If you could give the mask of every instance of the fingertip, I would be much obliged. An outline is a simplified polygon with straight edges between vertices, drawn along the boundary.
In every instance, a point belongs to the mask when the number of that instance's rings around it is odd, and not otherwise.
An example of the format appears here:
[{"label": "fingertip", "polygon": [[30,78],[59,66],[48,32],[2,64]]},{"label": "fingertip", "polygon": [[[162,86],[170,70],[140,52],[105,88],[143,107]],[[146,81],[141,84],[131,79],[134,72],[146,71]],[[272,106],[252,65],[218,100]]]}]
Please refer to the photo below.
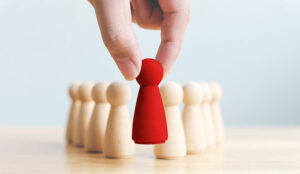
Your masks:
[{"label": "fingertip", "polygon": [[163,68],[163,79],[166,79],[168,77],[170,70],[168,66],[163,62],[159,59],[157,59],[158,63],[159,61]]},{"label": "fingertip", "polygon": [[157,61],[159,61],[161,64],[163,68],[164,72],[164,78],[166,78],[171,70],[172,67],[176,60],[179,55],[181,44],[181,42],[179,41],[162,41],[158,50],[156,57]]},{"label": "fingertip", "polygon": [[133,80],[138,76],[141,67],[139,62],[134,62],[132,59],[128,58],[119,58],[115,59],[117,65],[120,71],[126,80]]}]

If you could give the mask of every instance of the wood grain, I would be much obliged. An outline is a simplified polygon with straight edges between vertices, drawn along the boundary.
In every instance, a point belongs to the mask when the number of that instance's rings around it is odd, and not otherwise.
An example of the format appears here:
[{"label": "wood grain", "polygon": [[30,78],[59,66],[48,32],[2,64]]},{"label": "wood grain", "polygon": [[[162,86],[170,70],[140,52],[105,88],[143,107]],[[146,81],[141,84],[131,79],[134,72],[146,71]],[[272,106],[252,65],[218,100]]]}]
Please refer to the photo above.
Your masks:
[{"label": "wood grain", "polygon": [[63,128],[22,127],[0,127],[0,173],[6,174],[15,173],[85,173],[158,173],[202,173],[223,174],[259,173],[266,174],[281,173],[283,174],[300,173],[300,127],[278,128],[235,128],[226,130],[226,140],[223,147],[211,148],[204,153],[199,155],[191,155],[187,156],[183,159],[173,160],[167,160],[155,159],[153,152],[153,146],[140,145],[136,145],[137,152],[132,159],[111,159],[105,158],[103,154],[88,154],[83,149],[72,147],[65,142]]}]

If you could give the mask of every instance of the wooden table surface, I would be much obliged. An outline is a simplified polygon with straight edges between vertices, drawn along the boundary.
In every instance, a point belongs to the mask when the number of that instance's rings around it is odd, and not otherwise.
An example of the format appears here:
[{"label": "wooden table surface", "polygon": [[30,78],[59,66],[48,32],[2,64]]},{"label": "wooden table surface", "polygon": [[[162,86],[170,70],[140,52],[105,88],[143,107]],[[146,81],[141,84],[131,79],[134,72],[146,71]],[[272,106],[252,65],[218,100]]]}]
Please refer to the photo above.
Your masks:
[{"label": "wooden table surface", "polygon": [[47,173],[143,173],[202,173],[223,174],[260,173],[264,174],[275,173],[289,174],[294,173],[300,174],[300,127],[272,128],[232,128],[226,130],[226,143],[221,147],[208,149],[205,153],[198,155],[191,155],[179,160],[163,160],[155,159],[153,152],[153,146],[137,145],[135,156],[131,159],[110,159],[104,158],[103,154],[88,154],[82,149],[66,145],[64,138],[64,131],[62,128],[22,127],[0,127],[0,173],[6,174],[15,173],[38,173],[42,174]]}]

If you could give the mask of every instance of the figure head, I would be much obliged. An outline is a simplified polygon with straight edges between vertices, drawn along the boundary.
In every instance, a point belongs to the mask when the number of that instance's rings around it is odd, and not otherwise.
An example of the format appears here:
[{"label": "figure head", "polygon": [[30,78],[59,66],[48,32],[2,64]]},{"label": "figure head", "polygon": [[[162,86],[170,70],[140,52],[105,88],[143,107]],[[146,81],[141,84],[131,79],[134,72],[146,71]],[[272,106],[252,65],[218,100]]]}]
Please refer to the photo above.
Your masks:
[{"label": "figure head", "polygon": [[183,99],[183,92],[182,87],[177,84],[178,83],[172,82],[165,82],[160,88],[160,92],[164,106],[175,106],[180,104]]},{"label": "figure head", "polygon": [[94,85],[92,82],[85,82],[81,84],[79,88],[79,99],[84,102],[89,101],[93,100],[92,99],[92,89]]},{"label": "figure head", "polygon": [[157,85],[161,82],[163,75],[163,69],[160,63],[154,59],[149,58],[142,60],[142,64],[140,73],[136,79],[138,83],[142,86],[151,85]]},{"label": "figure head", "polygon": [[202,101],[203,97],[203,93],[202,89],[197,82],[188,82],[183,86],[183,90],[184,94],[183,101],[186,105],[196,104],[200,104]]},{"label": "figure head", "polygon": [[106,92],[109,85],[109,83],[107,82],[100,82],[95,84],[92,90],[92,96],[93,100],[97,103],[106,103],[108,102],[106,96]]},{"label": "figure head", "polygon": [[212,91],[210,86],[209,83],[200,83],[201,88],[203,89],[203,94],[204,92],[203,97],[204,95],[204,100],[202,101],[207,102],[211,102],[212,100],[213,95],[212,97]]},{"label": "figure head", "polygon": [[72,83],[69,88],[69,95],[70,97],[73,101],[79,99],[79,93],[78,95],[79,91],[80,82],[76,81]]},{"label": "figure head", "polygon": [[217,83],[214,82],[210,83],[211,91],[212,89],[213,99],[215,101],[219,101],[221,99],[222,95],[222,90],[221,86]]},{"label": "figure head", "polygon": [[119,105],[124,105],[128,103],[131,97],[131,91],[129,87],[126,83],[122,82],[113,82],[108,86],[106,94],[108,102],[112,105],[114,106]]}]

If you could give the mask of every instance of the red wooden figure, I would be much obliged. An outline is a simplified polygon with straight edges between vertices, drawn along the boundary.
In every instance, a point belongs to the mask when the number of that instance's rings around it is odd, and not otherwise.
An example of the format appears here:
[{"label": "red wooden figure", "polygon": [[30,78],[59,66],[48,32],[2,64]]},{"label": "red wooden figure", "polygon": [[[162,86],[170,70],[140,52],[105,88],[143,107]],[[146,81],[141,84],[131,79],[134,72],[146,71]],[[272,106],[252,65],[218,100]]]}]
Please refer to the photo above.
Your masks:
[{"label": "red wooden figure", "polygon": [[136,144],[157,144],[164,143],[168,138],[167,126],[166,121],[165,113],[160,93],[158,86],[162,79],[163,75],[163,69],[160,63],[154,59],[147,58],[142,61],[141,71],[136,79],[140,86],[138,95],[136,105],[133,122],[132,138]]}]

